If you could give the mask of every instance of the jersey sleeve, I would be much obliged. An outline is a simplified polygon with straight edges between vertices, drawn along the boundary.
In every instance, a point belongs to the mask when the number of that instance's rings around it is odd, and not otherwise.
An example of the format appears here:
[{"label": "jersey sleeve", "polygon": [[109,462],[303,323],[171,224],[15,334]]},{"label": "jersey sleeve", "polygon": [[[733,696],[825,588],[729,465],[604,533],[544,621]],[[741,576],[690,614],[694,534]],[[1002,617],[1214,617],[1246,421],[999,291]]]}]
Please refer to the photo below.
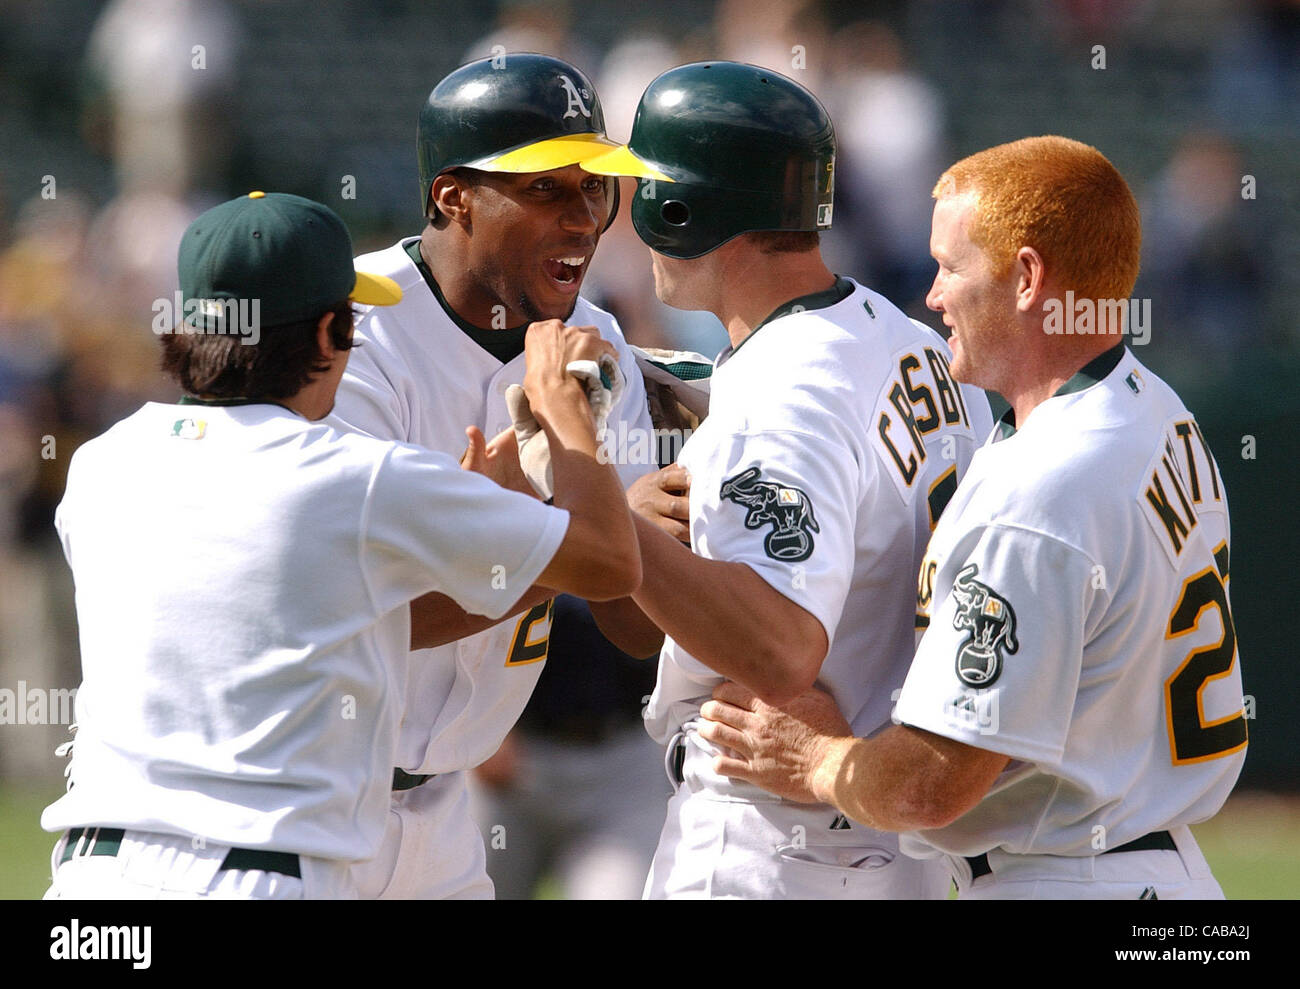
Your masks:
[{"label": "jersey sleeve", "polygon": [[1081,551],[1045,534],[1014,526],[986,525],[972,531],[942,565],[931,622],[921,640],[895,709],[895,720],[977,747],[1029,762],[1058,763],[1062,758],[1076,703],[1087,624],[1098,593],[1095,566]]},{"label": "jersey sleeve", "polygon": [[[340,428],[365,434],[379,439],[410,442],[412,416],[403,399],[400,388],[380,367],[376,359],[376,349],[381,345],[373,339],[362,338],[357,346],[350,351],[348,363],[336,394],[335,405],[330,418],[332,423]],[[387,364],[391,367],[401,367],[401,362],[395,358]]]},{"label": "jersey sleeve", "polygon": [[815,616],[823,625],[831,643],[850,587],[853,570],[856,509],[859,499],[859,460],[847,449],[831,441],[800,431],[765,430],[737,433],[723,439],[713,450],[704,490],[698,482],[698,472],[692,469],[691,524],[695,551],[708,558],[745,563],[778,592]]},{"label": "jersey sleeve", "polygon": [[483,476],[461,469],[449,456],[399,444],[385,458],[373,476],[362,527],[361,561],[371,596],[380,614],[433,589],[447,595],[468,612],[495,618],[504,615],[541,574],[563,542],[570,513],[500,487]]}]

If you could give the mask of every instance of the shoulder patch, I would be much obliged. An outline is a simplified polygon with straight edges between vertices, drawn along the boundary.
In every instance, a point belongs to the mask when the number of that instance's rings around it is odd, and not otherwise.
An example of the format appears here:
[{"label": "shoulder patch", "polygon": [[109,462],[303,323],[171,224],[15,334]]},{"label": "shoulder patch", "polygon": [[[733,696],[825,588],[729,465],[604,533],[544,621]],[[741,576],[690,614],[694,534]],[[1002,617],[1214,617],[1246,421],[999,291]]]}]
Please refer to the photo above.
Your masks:
[{"label": "shoulder patch", "polygon": [[969,564],[957,574],[952,593],[958,604],[952,625],[958,630],[968,630],[970,637],[959,647],[955,666],[957,677],[965,685],[975,688],[988,687],[999,678],[1003,665],[1002,649],[1013,655],[1018,649],[1018,641],[1015,634],[1016,618],[1011,604],[985,584],[974,579],[978,572],[977,564]]},{"label": "shoulder patch", "polygon": [[751,467],[723,481],[720,493],[722,499],[732,501],[748,509],[744,524],[747,529],[755,529],[766,524],[775,526],[764,538],[764,551],[771,558],[787,562],[805,561],[813,552],[814,544],[811,534],[820,531],[810,498],[800,489],[760,479],[761,473],[759,467]]}]

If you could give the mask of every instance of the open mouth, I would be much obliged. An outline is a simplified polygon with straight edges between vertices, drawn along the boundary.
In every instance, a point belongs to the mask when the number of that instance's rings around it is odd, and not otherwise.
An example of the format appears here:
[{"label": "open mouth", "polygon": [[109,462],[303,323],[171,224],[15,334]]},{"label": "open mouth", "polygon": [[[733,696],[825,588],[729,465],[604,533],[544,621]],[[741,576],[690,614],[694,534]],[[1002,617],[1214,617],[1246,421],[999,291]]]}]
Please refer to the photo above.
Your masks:
[{"label": "open mouth", "polygon": [[583,268],[586,262],[586,257],[580,255],[571,257],[550,258],[544,261],[543,268],[550,279],[562,288],[573,288],[580,280]]}]

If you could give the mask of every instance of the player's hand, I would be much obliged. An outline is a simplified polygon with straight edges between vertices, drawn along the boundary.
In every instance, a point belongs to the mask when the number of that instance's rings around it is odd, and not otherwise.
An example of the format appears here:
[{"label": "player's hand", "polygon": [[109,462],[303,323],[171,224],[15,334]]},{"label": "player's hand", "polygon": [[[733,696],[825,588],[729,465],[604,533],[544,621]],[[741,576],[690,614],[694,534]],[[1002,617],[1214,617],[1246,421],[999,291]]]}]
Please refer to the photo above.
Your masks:
[{"label": "player's hand", "polygon": [[641,477],[627,489],[627,499],[631,509],[684,544],[689,545],[689,499],[690,477],[688,472],[676,463],[656,472]]},{"label": "player's hand", "polygon": [[599,364],[603,358],[617,360],[617,353],[611,344],[602,338],[594,326],[566,326],[561,320],[553,319],[532,323],[528,328],[525,339],[526,371],[523,388],[534,406],[542,405],[557,393],[571,387],[579,394],[586,395],[577,380],[567,370],[569,364],[575,361],[591,361]]},{"label": "player's hand", "polygon": [[783,798],[804,803],[820,802],[812,781],[824,759],[828,744],[834,739],[849,736],[853,733],[830,695],[813,687],[780,710],[761,701],[752,691],[735,682],[725,682],[713,691],[713,699],[701,706],[700,737],[730,752],[714,759],[713,769],[720,774],[748,781]]},{"label": "player's hand", "polygon": [[513,427],[509,427],[499,433],[489,443],[477,427],[471,426],[466,429],[468,446],[460,461],[462,469],[473,471],[489,478],[503,488],[538,497],[537,493],[529,482],[522,468]]}]

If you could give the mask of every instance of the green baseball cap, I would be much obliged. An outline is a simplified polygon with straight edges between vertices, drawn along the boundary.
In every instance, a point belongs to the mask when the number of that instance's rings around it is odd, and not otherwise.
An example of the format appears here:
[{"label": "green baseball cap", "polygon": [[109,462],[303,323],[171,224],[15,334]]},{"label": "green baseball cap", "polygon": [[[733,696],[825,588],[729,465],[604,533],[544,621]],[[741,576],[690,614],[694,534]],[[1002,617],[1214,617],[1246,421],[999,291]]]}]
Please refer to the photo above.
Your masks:
[{"label": "green baseball cap", "polygon": [[402,299],[401,289],[389,278],[354,271],[351,239],[341,219],[325,205],[294,195],[256,191],[212,208],[193,221],[182,236],[178,257],[178,273],[187,324],[210,331],[221,329],[221,322],[234,308],[227,303],[243,300],[256,303],[259,324],[263,329],[316,317],[344,299],[367,305],[393,305]]}]

